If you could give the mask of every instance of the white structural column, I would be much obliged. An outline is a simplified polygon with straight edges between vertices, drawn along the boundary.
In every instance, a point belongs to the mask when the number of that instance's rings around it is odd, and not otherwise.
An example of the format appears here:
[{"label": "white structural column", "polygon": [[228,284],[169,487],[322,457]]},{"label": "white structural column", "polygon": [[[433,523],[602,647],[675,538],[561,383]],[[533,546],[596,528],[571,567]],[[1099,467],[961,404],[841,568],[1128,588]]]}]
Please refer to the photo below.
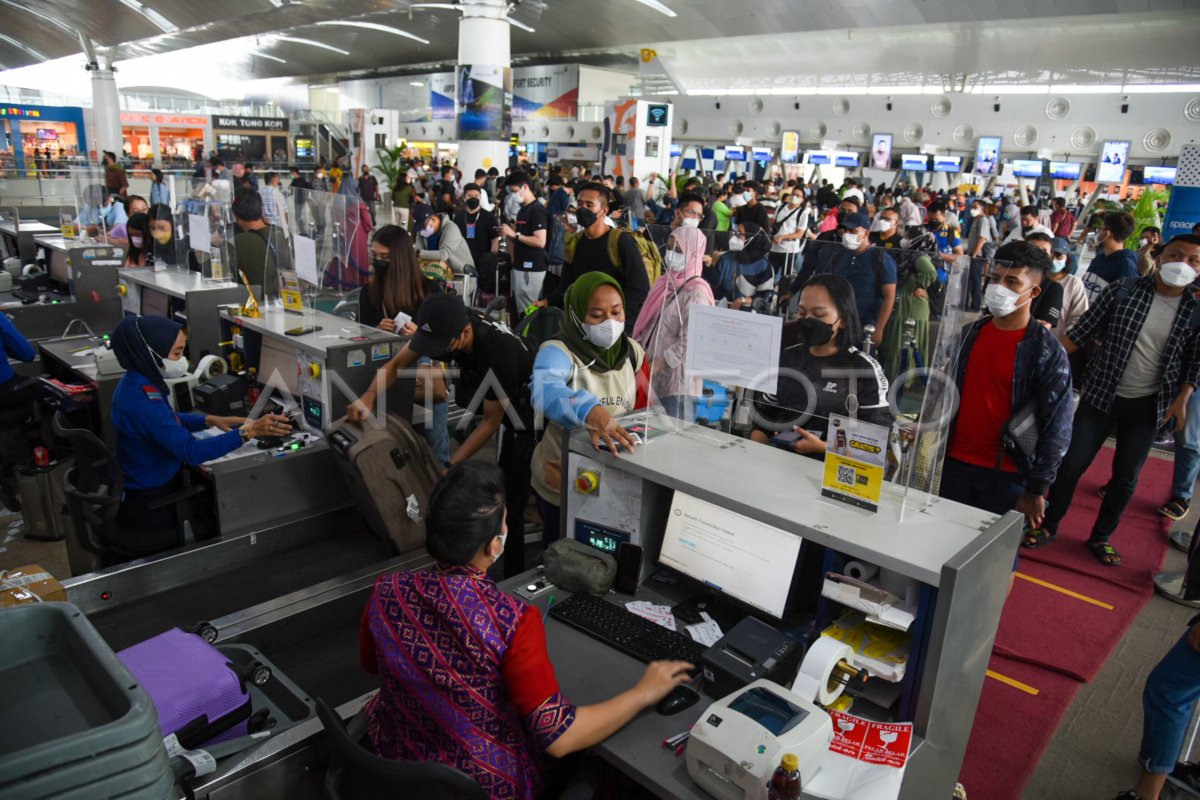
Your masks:
[{"label": "white structural column", "polygon": [[[462,15],[459,32],[458,66],[482,65],[508,67],[511,63],[510,26],[507,20],[507,0],[467,0],[461,7]],[[506,129],[504,141],[459,140],[458,145],[458,164],[466,181],[472,180],[475,169],[496,167],[502,174],[508,163],[509,133]],[[458,113],[462,114],[462,98],[458,98]],[[461,85],[455,91],[461,93]]]},{"label": "white structural column", "polygon": [[92,68],[92,86],[93,100],[92,119],[94,128],[92,142],[96,152],[96,160],[100,160],[104,150],[115,152],[119,157],[123,147],[123,139],[120,112],[119,94],[112,69]]}]

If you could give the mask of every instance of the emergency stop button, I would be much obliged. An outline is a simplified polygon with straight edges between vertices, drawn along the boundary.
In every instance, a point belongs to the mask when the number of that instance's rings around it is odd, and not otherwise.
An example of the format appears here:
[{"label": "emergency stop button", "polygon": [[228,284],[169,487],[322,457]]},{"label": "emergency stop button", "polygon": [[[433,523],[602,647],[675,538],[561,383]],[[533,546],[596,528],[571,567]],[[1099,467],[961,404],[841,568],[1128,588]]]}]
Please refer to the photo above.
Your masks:
[{"label": "emergency stop button", "polygon": [[577,475],[575,482],[576,491],[581,494],[597,494],[600,483],[600,476],[595,470],[581,470]]},{"label": "emergency stop button", "polygon": [[319,363],[313,362],[309,362],[307,366],[307,375],[309,379],[316,379],[320,377],[321,371],[321,367]]}]

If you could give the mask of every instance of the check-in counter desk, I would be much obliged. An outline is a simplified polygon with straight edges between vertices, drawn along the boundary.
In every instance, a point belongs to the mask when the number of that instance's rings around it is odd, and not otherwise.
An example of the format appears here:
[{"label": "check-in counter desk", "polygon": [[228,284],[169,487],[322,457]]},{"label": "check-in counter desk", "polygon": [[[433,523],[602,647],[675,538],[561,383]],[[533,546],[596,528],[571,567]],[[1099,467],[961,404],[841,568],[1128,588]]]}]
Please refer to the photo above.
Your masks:
[{"label": "check-in counter desk", "polygon": [[48,271],[55,283],[55,290],[22,297],[13,292],[0,293],[0,308],[8,315],[22,335],[31,340],[62,337],[71,320],[80,320],[96,333],[110,331],[120,321],[122,314],[117,275],[124,256],[123,248],[64,239],[60,236],[39,238],[38,243],[46,252],[50,263]]},{"label": "check-in counter desk", "polygon": [[189,358],[194,363],[206,355],[221,353],[221,322],[219,316],[219,307],[245,302],[248,291],[241,285],[230,281],[207,279],[199,272],[179,270],[173,266],[159,271],[150,268],[122,269],[119,277],[125,310],[140,314],[156,314],[173,318],[177,313],[186,319]]},{"label": "check-in counter desk", "polygon": [[[1023,519],[1013,511],[1001,518],[948,500],[909,497],[907,507],[903,487],[885,483],[879,511],[875,513],[821,496],[823,463],[701,427],[668,432],[618,459],[595,452],[585,431],[577,431],[564,443],[564,535],[583,540],[607,529],[644,546],[651,567],[657,558],[674,492],[678,491],[797,536],[824,549],[823,572],[842,572],[847,560],[871,564],[913,584],[917,601],[911,648],[902,682],[892,688],[890,706],[878,706],[865,697],[856,698],[852,713],[882,721],[913,722],[913,742],[900,797],[904,800],[951,796],[961,766],[1010,578]],[[693,708],[672,718],[645,713],[596,748],[600,754],[660,797],[706,797],[690,779],[681,759],[646,757],[658,749],[664,734],[687,729],[716,697],[705,694]],[[593,702],[630,686],[643,666],[607,645],[573,631],[551,616],[547,623],[548,646],[565,694],[578,702]],[[847,608],[823,597],[816,607],[815,630],[823,630]],[[590,493],[574,479],[585,470],[597,476],[597,488]]]}]

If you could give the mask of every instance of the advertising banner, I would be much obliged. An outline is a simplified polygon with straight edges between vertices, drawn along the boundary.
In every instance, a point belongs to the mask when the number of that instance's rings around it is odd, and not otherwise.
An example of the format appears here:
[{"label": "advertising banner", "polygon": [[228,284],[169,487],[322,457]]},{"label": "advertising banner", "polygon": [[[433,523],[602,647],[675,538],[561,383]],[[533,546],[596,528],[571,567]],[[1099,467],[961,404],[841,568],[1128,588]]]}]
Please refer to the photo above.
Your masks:
[{"label": "advertising banner", "polygon": [[455,116],[455,73],[454,72],[432,74],[429,81],[431,114],[425,120],[453,120]]},{"label": "advertising banner", "polygon": [[579,75],[578,65],[547,65],[513,69],[513,86],[512,115],[514,119],[556,119],[561,120],[576,119],[578,115]]},{"label": "advertising banner", "polygon": [[1163,225],[1163,237],[1166,241],[1179,234],[1191,233],[1193,226],[1200,222],[1200,145],[1185,144],[1181,148],[1175,180],[1175,184],[1172,188]]},{"label": "advertising banner", "polygon": [[781,146],[781,161],[784,163],[797,163],[799,160],[799,133],[795,131],[784,131]]},{"label": "advertising banner", "polygon": [[463,140],[506,141],[510,140],[513,109],[512,102],[512,72],[510,68],[492,65],[464,65],[459,67],[457,80],[458,94],[458,139]]},{"label": "advertising banner", "polygon": [[822,495],[877,512],[883,481],[889,432],[889,428],[838,415],[830,415]]}]

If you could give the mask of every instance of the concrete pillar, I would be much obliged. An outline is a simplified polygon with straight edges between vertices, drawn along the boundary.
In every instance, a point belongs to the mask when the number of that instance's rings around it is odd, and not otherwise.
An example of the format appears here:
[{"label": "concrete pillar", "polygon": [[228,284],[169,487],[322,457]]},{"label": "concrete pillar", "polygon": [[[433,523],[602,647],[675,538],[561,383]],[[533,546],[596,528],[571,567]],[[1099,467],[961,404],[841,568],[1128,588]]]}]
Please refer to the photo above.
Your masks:
[{"label": "concrete pillar", "polygon": [[112,69],[92,69],[92,85],[93,103],[92,118],[94,127],[93,146],[96,151],[96,160],[100,161],[102,152],[106,150],[116,153],[120,157],[123,146],[122,125],[121,127],[119,96]]},{"label": "concrete pillar", "polygon": [[[462,14],[459,31],[458,70],[456,84],[458,114],[462,117],[464,102],[461,77],[463,68],[475,65],[507,68],[511,67],[510,26],[506,20],[507,0],[468,0],[461,6]],[[512,118],[508,118],[494,140],[458,139],[458,164],[464,175],[464,181],[471,181],[476,169],[494,167],[502,173],[508,164],[508,152]]]}]

